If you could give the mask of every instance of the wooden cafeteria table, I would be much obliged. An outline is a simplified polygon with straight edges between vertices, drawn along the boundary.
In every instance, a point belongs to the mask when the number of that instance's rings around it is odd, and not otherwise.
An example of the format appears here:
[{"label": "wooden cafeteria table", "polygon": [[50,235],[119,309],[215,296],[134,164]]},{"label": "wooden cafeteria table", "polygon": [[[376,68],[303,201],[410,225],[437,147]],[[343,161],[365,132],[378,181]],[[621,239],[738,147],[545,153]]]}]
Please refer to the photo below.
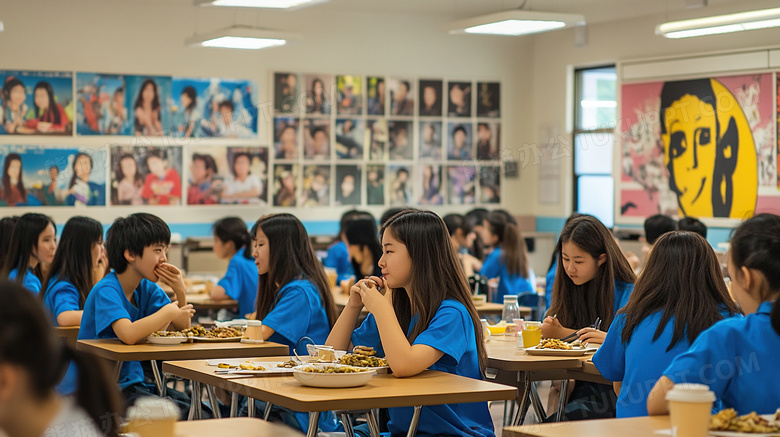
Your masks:
[{"label": "wooden cafeteria table", "polygon": [[164,394],[165,387],[155,361],[164,360],[208,359],[225,358],[240,358],[264,356],[275,356],[289,354],[288,346],[267,341],[259,344],[252,344],[237,342],[196,342],[173,345],[162,345],[142,343],[133,345],[124,344],[119,339],[98,339],[96,340],[78,340],[77,345],[78,349],[114,362],[114,370],[115,380],[118,380],[122,362],[127,361],[152,361],[152,368],[159,393]]},{"label": "wooden cafeteria table", "polygon": [[[488,367],[499,371],[508,372],[512,376],[511,380],[497,379],[502,382],[514,383],[522,393],[517,398],[519,409],[512,423],[517,425],[522,423],[531,403],[540,421],[544,419],[544,408],[538,394],[534,381],[543,380],[562,380],[561,392],[565,393],[568,385],[569,371],[582,371],[583,361],[590,359],[591,354],[583,356],[568,357],[562,356],[536,356],[528,355],[523,348],[517,348],[516,337],[510,336],[494,336],[485,344],[488,357]],[[560,414],[566,397],[561,397],[555,419],[560,421]]]},{"label": "wooden cafeteria table", "polygon": [[78,336],[79,330],[79,326],[70,326],[66,327],[54,327],[57,336],[65,340],[70,346],[76,347]]},{"label": "wooden cafeteria table", "polygon": [[[243,378],[215,374],[215,369],[202,360],[190,361],[167,361],[162,365],[165,372],[242,395],[296,411],[309,412],[309,423],[308,436],[316,436],[319,412],[337,410],[342,411],[414,406],[414,413],[408,435],[414,435],[422,406],[456,403],[484,402],[492,400],[506,400],[515,399],[517,390],[513,387],[464,377],[442,372],[427,370],[413,377],[398,378],[390,374],[376,375],[365,386],[348,388],[316,388],[303,386],[291,376],[271,376]],[[287,360],[285,356],[277,359],[267,358],[251,361],[272,361]]]},{"label": "wooden cafeteria table", "polygon": [[247,418],[228,418],[216,420],[206,420],[194,422],[190,421],[177,422],[175,426],[175,437],[204,437],[227,436],[256,437],[264,437],[268,436],[281,437],[296,437],[301,436],[299,432],[289,427],[269,422],[254,418]]},{"label": "wooden cafeteria table", "polygon": [[238,307],[238,301],[231,299],[224,299],[218,300],[212,299],[207,293],[202,293],[200,294],[187,294],[187,302],[193,305],[193,309],[233,309]]},{"label": "wooden cafeteria table", "polygon": [[503,428],[503,437],[590,437],[613,436],[656,437],[655,431],[671,428],[669,416],[648,416],[642,417],[615,419],[606,419],[575,421],[547,424],[536,424]]}]

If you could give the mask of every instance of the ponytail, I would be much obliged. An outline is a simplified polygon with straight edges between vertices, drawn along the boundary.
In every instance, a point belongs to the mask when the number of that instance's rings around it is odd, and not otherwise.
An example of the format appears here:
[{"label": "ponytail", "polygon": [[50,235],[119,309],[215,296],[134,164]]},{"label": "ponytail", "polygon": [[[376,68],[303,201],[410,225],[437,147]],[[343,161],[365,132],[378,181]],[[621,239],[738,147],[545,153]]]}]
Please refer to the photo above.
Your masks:
[{"label": "ponytail", "polygon": [[252,242],[252,238],[248,231],[247,231],[245,235],[243,247],[244,249],[242,254],[245,259],[252,259],[252,254],[253,250],[251,242]]},{"label": "ponytail", "polygon": [[237,252],[243,248],[243,257],[247,259],[252,259],[252,247],[251,243],[252,239],[250,234],[244,221],[237,217],[226,217],[215,222],[212,228],[214,235],[223,242],[227,242],[232,241]]},{"label": "ponytail", "polygon": [[88,415],[107,437],[117,437],[123,410],[123,405],[116,388],[116,383],[111,380],[104,364],[95,356],[82,352],[63,342],[63,361],[66,366],[71,360],[78,370],[78,380],[75,398],[79,406],[85,410]]}]

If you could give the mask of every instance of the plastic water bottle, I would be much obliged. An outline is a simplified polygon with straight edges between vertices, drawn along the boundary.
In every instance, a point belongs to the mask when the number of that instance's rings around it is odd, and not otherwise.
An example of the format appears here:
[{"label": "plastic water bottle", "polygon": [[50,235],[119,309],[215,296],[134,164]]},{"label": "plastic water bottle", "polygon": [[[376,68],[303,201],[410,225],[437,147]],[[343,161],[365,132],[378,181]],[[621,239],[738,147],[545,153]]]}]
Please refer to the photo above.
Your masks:
[{"label": "plastic water bottle", "polygon": [[513,323],[513,319],[518,319],[521,317],[520,310],[518,303],[517,296],[515,295],[505,295],[503,298],[502,320],[508,323]]}]

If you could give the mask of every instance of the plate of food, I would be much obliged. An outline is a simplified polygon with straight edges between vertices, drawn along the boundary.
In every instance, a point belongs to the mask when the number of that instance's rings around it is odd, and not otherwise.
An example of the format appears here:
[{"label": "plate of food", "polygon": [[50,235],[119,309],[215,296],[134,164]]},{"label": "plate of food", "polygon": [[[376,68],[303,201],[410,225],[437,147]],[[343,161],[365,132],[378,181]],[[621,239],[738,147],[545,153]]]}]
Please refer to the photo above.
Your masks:
[{"label": "plate of food", "polygon": [[578,340],[569,343],[556,339],[543,339],[538,346],[523,349],[530,355],[547,356],[582,356],[586,354],[595,352],[598,348],[594,347],[590,347],[588,343],[583,343]]},{"label": "plate of food", "polygon": [[355,367],[371,368],[376,370],[379,374],[389,373],[390,368],[385,358],[376,357],[376,352],[373,347],[361,346],[355,346],[352,352],[344,355],[339,358],[337,362],[338,364],[354,366]]},{"label": "plate of food", "polygon": [[158,331],[153,333],[147,337],[147,342],[151,344],[164,345],[177,345],[188,341],[188,337],[183,333],[179,331]]},{"label": "plate of food", "polygon": [[243,336],[244,330],[238,327],[216,327],[210,330],[206,330],[203,326],[196,326],[183,331],[183,332],[194,340],[204,342],[239,342]]},{"label": "plate of food", "polygon": [[709,436],[716,437],[746,437],[744,436],[759,437],[780,436],[780,409],[773,415],[758,415],[755,411],[739,417],[734,409],[730,408],[721,411],[711,417]]},{"label": "plate of food", "polygon": [[292,374],[292,368],[299,365],[297,362],[254,362],[249,360],[241,363],[227,362],[217,364],[217,368],[214,373],[224,375],[288,375]]},{"label": "plate of food", "polygon": [[298,365],[292,369],[293,375],[297,381],[303,385],[314,387],[331,388],[336,388],[355,387],[364,385],[369,382],[376,373],[376,369],[370,368],[364,368],[338,364],[317,364]]}]

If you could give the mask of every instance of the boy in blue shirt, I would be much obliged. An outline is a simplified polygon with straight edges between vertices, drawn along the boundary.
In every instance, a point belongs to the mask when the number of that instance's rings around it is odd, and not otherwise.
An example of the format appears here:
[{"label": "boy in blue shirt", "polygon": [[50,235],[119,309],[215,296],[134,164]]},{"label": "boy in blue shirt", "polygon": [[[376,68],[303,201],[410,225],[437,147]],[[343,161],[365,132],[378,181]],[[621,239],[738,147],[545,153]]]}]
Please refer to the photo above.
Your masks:
[{"label": "boy in blue shirt", "polygon": [[[108,232],[106,242],[109,264],[114,270],[94,286],[85,303],[78,339],[118,339],[127,344],[135,344],[142,341],[153,332],[170,328],[178,330],[189,328],[194,311],[192,305],[187,304],[184,284],[181,272],[174,266],[167,263],[166,252],[170,239],[170,231],[164,221],[154,215],[143,213],[137,213],[124,218],[118,218]],[[156,394],[154,387],[144,384],[144,376],[140,362],[123,362],[118,383],[128,404],[138,397]],[[156,283],[161,279],[170,285],[177,297],[173,303]]]}]

